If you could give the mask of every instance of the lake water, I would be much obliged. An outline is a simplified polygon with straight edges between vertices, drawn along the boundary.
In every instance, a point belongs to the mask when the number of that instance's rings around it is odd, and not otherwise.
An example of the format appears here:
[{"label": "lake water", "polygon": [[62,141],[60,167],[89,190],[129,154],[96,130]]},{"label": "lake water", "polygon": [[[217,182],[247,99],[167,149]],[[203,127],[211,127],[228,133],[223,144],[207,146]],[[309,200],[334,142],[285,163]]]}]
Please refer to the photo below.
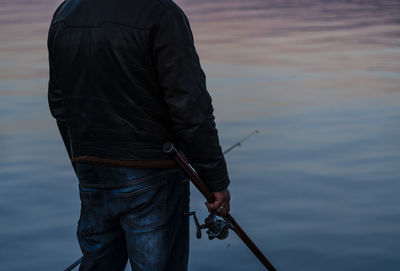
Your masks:
[{"label": "lake water", "polygon": [[[395,0],[342,1],[338,0],[179,0],[191,23],[199,53],[213,100],[222,146],[226,148],[257,128],[261,132],[226,156],[231,179],[232,213],[278,270],[340,271],[399,271],[400,261],[400,2]],[[44,0],[1,0],[0,13],[0,270],[62,270],[81,256],[75,235],[80,206],[76,181],[54,122],[49,113],[46,97],[48,74],[46,43],[47,30],[52,13],[60,1]],[[262,266],[233,233],[225,241],[196,240],[192,223],[190,270],[265,270]],[[192,208],[202,220],[206,213],[201,195],[192,189]]]}]

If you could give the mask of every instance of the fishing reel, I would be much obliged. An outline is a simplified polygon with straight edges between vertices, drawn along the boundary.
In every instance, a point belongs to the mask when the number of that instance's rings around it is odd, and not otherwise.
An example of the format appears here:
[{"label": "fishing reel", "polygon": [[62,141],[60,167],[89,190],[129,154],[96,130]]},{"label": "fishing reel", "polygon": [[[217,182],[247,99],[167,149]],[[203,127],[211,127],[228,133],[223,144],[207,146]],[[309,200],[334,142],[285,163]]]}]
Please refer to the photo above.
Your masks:
[{"label": "fishing reel", "polygon": [[203,229],[207,229],[206,233],[207,233],[209,240],[213,240],[215,238],[219,238],[217,239],[223,240],[227,238],[229,234],[229,233],[228,229],[233,228],[231,224],[225,220],[217,217],[217,216],[214,212],[210,213],[210,215],[205,218],[204,223],[205,224],[200,225],[195,212],[189,212],[184,215],[193,216],[196,227],[196,236],[199,240],[201,238],[202,234],[201,230]]}]

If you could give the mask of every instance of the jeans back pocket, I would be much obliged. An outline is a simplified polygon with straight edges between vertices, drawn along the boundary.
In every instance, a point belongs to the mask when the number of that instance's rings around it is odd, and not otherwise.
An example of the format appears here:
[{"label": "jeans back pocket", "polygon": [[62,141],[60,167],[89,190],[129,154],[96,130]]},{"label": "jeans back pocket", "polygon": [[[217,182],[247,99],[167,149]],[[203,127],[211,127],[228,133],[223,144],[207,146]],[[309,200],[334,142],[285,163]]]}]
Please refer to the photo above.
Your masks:
[{"label": "jeans back pocket", "polygon": [[146,184],[126,192],[120,192],[118,196],[120,203],[123,207],[124,211],[121,217],[121,221],[124,226],[129,226],[130,230],[138,231],[149,230],[157,227],[162,226],[166,223],[166,212],[167,190],[167,180],[162,180],[161,182]]}]

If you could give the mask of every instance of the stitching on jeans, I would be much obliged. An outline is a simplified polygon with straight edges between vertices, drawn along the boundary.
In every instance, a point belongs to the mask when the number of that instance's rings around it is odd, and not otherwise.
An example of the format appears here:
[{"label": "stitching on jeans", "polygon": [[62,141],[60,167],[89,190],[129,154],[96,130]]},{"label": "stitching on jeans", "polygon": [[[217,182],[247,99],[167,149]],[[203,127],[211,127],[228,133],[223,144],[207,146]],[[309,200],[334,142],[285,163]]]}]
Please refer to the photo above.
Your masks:
[{"label": "stitching on jeans", "polygon": [[101,184],[93,183],[95,184],[85,183],[80,183],[83,187],[92,188],[98,188],[107,189],[116,188],[120,188],[132,185],[133,184],[140,183],[149,179],[163,175],[169,174],[174,172],[178,170],[176,169],[170,169],[172,170],[167,170],[159,172],[146,176],[136,179],[120,183]]},{"label": "stitching on jeans", "polygon": [[135,191],[122,193],[117,194],[117,197],[121,197],[122,198],[134,196],[148,191],[158,187],[166,184],[166,181],[162,181],[162,182],[157,183],[153,185],[148,186]]},{"label": "stitching on jeans", "polygon": [[[159,193],[163,193],[166,195],[161,199],[162,209],[163,207],[162,214],[162,219],[159,221],[146,225],[142,226],[136,225],[136,224],[129,221],[128,219],[124,218],[125,223],[137,230],[147,230],[151,228],[157,227],[165,225],[166,221],[166,214],[167,196],[168,192],[167,187],[167,181],[163,181],[163,182],[158,184],[157,186],[153,186],[153,188],[162,185],[162,191]],[[145,208],[147,206],[140,206],[142,207],[134,211],[137,211]]]}]

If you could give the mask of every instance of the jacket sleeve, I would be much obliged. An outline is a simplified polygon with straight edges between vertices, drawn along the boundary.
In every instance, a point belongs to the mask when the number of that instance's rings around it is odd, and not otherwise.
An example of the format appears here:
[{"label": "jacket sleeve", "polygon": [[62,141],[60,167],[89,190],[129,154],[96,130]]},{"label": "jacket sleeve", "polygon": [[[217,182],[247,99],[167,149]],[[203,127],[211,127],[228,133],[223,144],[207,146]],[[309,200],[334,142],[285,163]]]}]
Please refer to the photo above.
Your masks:
[{"label": "jacket sleeve", "polygon": [[219,143],[218,134],[214,120],[212,101],[206,87],[205,75],[200,65],[199,59],[195,49],[193,37],[188,20],[180,8],[174,6],[164,12],[154,33],[153,50],[153,55],[158,78],[168,110],[176,140],[177,147],[182,150],[200,176],[211,191],[221,191],[229,185],[229,180],[225,160]]},{"label": "jacket sleeve", "polygon": [[51,114],[56,119],[58,128],[69,156],[70,159],[71,157],[70,138],[67,129],[65,116],[64,109],[64,102],[62,92],[57,82],[55,68],[54,70],[53,48],[54,28],[50,26],[48,37],[48,46],[49,70],[48,95],[48,101]]}]

